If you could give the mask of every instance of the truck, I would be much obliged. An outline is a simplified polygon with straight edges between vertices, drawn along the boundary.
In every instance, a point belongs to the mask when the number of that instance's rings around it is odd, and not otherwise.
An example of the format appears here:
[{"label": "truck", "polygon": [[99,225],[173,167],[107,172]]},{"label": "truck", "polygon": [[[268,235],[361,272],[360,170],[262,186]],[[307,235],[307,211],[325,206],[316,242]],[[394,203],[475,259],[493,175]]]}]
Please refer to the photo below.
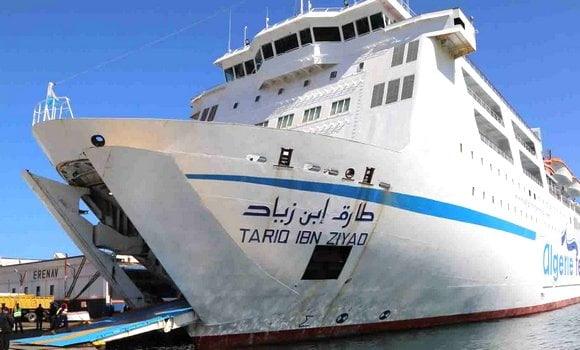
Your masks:
[{"label": "truck", "polygon": [[45,310],[45,317],[48,313],[48,310],[52,302],[54,302],[54,296],[39,296],[27,294],[11,293],[0,293],[0,305],[3,305],[10,309],[14,309],[17,303],[19,304],[22,310],[22,315],[24,319],[30,322],[36,322],[36,315],[35,310],[40,304]]}]

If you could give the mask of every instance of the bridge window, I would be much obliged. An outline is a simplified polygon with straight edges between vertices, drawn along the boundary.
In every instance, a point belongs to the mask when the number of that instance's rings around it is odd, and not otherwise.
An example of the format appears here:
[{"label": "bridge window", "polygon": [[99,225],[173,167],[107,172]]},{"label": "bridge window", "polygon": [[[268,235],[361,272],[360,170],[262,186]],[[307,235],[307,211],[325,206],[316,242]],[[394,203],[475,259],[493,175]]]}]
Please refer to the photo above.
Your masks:
[{"label": "bridge window", "polygon": [[369,18],[366,17],[356,20],[356,27],[358,35],[363,35],[370,32],[370,28],[369,24],[368,19]]},{"label": "bridge window", "polygon": [[374,30],[381,28],[384,28],[385,26],[383,15],[382,13],[377,13],[375,14],[370,16],[371,27],[373,31]]},{"label": "bridge window", "polygon": [[288,36],[287,36],[275,41],[275,44],[276,52],[279,56],[280,55],[287,52],[297,48],[299,47],[298,39],[296,34],[292,34]]},{"label": "bridge window", "polygon": [[340,32],[338,27],[316,27],[314,28],[313,29],[314,33],[314,37],[317,42],[334,42],[341,41]]},{"label": "bridge window", "polygon": [[259,49],[256,55],[254,61],[255,59],[256,70],[257,72],[261,68],[262,62],[262,55],[260,50]]},{"label": "bridge window", "polygon": [[301,44],[302,46],[313,43],[312,42],[312,36],[310,28],[306,28],[306,29],[300,31],[299,33]]},{"label": "bridge window", "polygon": [[294,114],[290,114],[278,118],[277,127],[277,128],[281,129],[283,128],[287,128],[292,126],[293,118]]},{"label": "bridge window", "polygon": [[246,71],[249,76],[249,74],[253,74],[256,72],[255,69],[255,65],[253,60],[249,60],[244,63]]},{"label": "bridge window", "polygon": [[342,28],[343,36],[345,41],[354,38],[356,35],[354,25],[353,23],[349,23],[342,26]]},{"label": "bridge window", "polygon": [[266,120],[266,121],[259,123],[256,124],[256,126],[264,127],[268,127],[269,121],[270,120]]},{"label": "bridge window", "polygon": [[244,77],[245,75],[244,69],[242,64],[241,63],[235,66],[234,65],[234,70],[236,78],[238,79]]},{"label": "bridge window", "polygon": [[228,68],[224,70],[224,71],[226,82],[229,82],[234,80],[234,73],[233,68]]},{"label": "bridge window", "polygon": [[346,98],[348,99],[345,99],[333,102],[331,107],[331,111],[330,116],[334,115],[348,112],[349,110],[350,102],[350,98]]},{"label": "bridge window", "polygon": [[196,112],[195,113],[191,115],[191,119],[198,120],[200,115],[200,112],[198,111]]},{"label": "bridge window", "polygon": [[262,46],[262,50],[264,58],[265,59],[267,60],[273,57],[274,55],[272,44],[273,43],[268,43]]}]

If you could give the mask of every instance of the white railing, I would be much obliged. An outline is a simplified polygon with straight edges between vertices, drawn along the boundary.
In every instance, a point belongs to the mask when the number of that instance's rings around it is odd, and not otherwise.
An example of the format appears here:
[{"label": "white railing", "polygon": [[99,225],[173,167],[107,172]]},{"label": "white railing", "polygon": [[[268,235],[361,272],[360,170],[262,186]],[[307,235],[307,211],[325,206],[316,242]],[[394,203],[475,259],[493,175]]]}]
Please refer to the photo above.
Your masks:
[{"label": "white railing", "polygon": [[539,185],[543,187],[543,183],[542,183],[541,179],[538,178],[529,171],[525,169],[522,169],[525,174],[531,179]]},{"label": "white railing", "polygon": [[480,76],[488,85],[500,98],[504,103],[520,121],[523,125],[527,127],[531,134],[539,141],[540,141],[539,137],[531,129],[524,120],[515,109],[507,100],[501,93],[491,82],[487,77],[469,58],[465,56],[466,61]]},{"label": "white railing", "polygon": [[525,149],[530,153],[535,156],[536,154],[535,149],[530,146],[526,143],[524,139],[516,133],[515,136],[516,138]]},{"label": "white railing", "polygon": [[482,98],[478,96],[476,92],[469,88],[467,88],[468,93],[491,115],[503,126],[504,126],[503,118],[485,102]]},{"label": "white railing", "polygon": [[488,145],[491,148],[507,160],[513,164],[513,158],[507,153],[502,150],[494,143],[491,140],[481,133],[480,132],[480,137],[482,141]]},{"label": "white railing", "polygon": [[53,120],[69,118],[73,119],[74,115],[72,109],[70,105],[70,101],[68,97],[52,97],[48,96],[45,100],[39,102],[36,106],[33,112],[33,117],[32,124],[33,126],[38,123],[46,121]]}]

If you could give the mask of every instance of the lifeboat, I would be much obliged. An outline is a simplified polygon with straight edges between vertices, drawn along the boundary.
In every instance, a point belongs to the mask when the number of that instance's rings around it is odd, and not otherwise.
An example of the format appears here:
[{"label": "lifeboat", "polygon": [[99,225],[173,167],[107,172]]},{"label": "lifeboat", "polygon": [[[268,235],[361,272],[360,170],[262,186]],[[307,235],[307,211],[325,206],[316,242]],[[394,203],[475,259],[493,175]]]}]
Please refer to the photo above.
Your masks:
[{"label": "lifeboat", "polygon": [[572,185],[568,186],[567,191],[568,194],[572,197],[580,197],[580,181],[576,178],[574,178]]},{"label": "lifeboat", "polygon": [[551,167],[554,172],[553,176],[557,181],[559,185],[562,185],[567,187],[573,185],[575,179],[572,172],[566,164],[561,160],[557,158],[552,158],[545,161],[547,165]]}]

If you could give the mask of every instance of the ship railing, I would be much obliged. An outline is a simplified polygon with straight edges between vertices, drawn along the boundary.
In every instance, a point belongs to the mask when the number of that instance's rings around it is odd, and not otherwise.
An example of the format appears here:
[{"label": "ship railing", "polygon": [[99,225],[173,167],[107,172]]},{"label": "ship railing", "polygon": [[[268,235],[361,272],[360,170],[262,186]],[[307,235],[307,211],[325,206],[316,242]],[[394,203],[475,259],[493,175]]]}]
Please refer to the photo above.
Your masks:
[{"label": "ship railing", "polygon": [[72,109],[70,105],[70,99],[67,97],[49,97],[46,99],[38,102],[33,112],[33,116],[32,125],[38,124],[38,123],[51,120],[64,119],[69,118],[74,119],[74,115]]},{"label": "ship railing", "polygon": [[501,93],[491,82],[483,72],[467,57],[465,57],[466,62],[473,68],[488,85],[500,98],[504,103],[519,120],[522,124],[528,128],[533,136],[539,141],[540,140],[537,134],[533,132],[526,122],[524,120],[515,109],[507,100]]},{"label": "ship railing", "polygon": [[[350,7],[330,7],[328,8],[312,8],[304,13],[313,12],[340,12],[345,10]],[[409,0],[398,0],[396,1],[413,17],[418,15],[412,10],[409,4]],[[281,25],[303,14],[297,14],[282,21],[271,25],[269,25],[267,29],[270,29]],[[354,2],[353,6],[355,5],[369,1],[373,0],[359,0]]]},{"label": "ship railing", "polygon": [[482,141],[499,154],[511,163],[513,164],[513,159],[509,154],[502,150],[494,143],[491,140],[481,133],[480,132],[480,137]]},{"label": "ship railing", "polygon": [[504,126],[504,122],[502,117],[494,110],[481,98],[471,89],[467,88],[468,93],[491,115],[503,126]]},{"label": "ship railing", "polygon": [[515,136],[516,138],[525,149],[533,155],[535,156],[536,154],[535,150],[527,144],[523,138],[516,133]]},{"label": "ship railing", "polygon": [[525,174],[531,179],[538,184],[538,185],[543,186],[543,184],[541,180],[537,177],[534,175],[529,171],[525,169],[522,169]]}]

